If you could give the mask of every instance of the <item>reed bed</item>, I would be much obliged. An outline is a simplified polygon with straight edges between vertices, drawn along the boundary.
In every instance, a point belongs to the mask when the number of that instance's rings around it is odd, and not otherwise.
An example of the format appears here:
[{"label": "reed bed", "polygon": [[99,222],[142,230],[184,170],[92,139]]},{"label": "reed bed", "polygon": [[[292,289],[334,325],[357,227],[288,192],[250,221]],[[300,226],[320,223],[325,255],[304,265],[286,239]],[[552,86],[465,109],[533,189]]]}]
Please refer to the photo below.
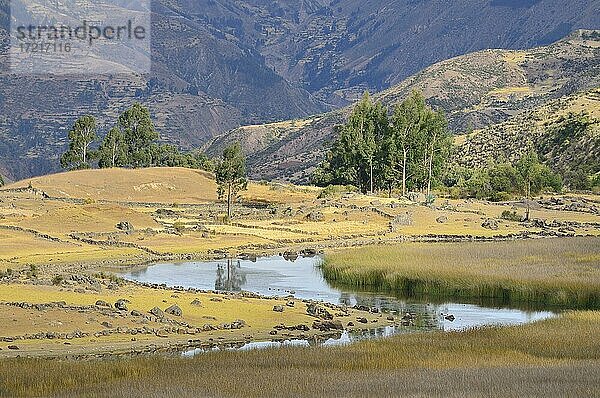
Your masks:
[{"label": "reed bed", "polygon": [[332,252],[327,255],[322,266],[326,279],[334,283],[361,289],[384,290],[408,297],[426,297],[450,299],[495,298],[506,303],[543,303],[549,306],[590,309],[600,308],[600,238],[584,238],[523,240],[495,242],[443,243],[409,243],[390,246],[373,246]]},{"label": "reed bed", "polygon": [[241,352],[214,352],[191,358],[155,356],[109,360],[74,361],[17,359],[0,361],[0,396],[72,396],[105,397],[212,396],[260,397],[275,396],[388,396],[419,395],[470,396],[474,395],[541,396],[545,395],[596,396],[600,393],[600,341],[596,338],[600,325],[600,312],[569,312],[557,318],[533,324],[506,328],[488,328],[450,333],[439,332],[403,335],[380,341],[368,341],[343,347],[327,348],[291,348]]}]

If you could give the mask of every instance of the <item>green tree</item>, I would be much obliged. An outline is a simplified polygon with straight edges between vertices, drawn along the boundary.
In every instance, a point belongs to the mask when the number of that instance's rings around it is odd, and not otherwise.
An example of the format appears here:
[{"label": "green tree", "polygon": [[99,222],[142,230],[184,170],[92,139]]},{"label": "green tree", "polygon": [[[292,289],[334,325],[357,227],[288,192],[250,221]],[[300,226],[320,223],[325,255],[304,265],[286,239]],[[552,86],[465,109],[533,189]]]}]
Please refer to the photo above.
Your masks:
[{"label": "green tree", "polygon": [[93,158],[93,154],[90,148],[92,144],[97,138],[96,125],[96,121],[93,116],[87,115],[79,118],[74,124],[68,134],[69,142],[69,149],[61,157],[60,161],[63,168],[76,170],[79,169],[86,169],[91,167],[90,162]]},{"label": "green tree", "polygon": [[133,106],[121,114],[118,121],[118,126],[123,135],[127,151],[127,164],[133,167],[146,167],[150,165],[152,161],[152,156],[150,152],[150,145],[160,137],[154,127],[149,110],[137,102]]},{"label": "green tree", "polygon": [[540,163],[537,153],[532,150],[530,150],[520,158],[516,165],[516,168],[522,180],[522,189],[527,201],[527,208],[526,219],[529,219],[530,215],[530,200],[532,195],[540,192],[546,188],[551,188],[556,191],[560,190],[562,186],[562,182],[559,176],[552,172],[549,167]]},{"label": "green tree", "polygon": [[100,168],[108,168],[121,167],[127,164],[126,148],[124,136],[120,129],[118,127],[114,127],[106,134],[98,151],[99,160],[98,164]]},{"label": "green tree", "polygon": [[401,173],[402,195],[405,196],[407,192],[407,182],[411,175],[410,168],[416,163],[415,160],[419,151],[419,147],[422,142],[423,130],[422,132],[423,122],[427,111],[424,97],[419,92],[414,91],[406,100],[396,106],[394,112],[392,119],[392,129],[395,142],[395,146],[399,155]]},{"label": "green tree", "polygon": [[448,129],[447,120],[442,112],[434,112],[429,110],[424,119],[424,129],[426,146],[427,172],[427,196],[431,194],[432,187],[434,180],[438,178],[449,156],[452,144],[452,139]]},{"label": "green tree", "polygon": [[236,199],[239,192],[247,189],[246,164],[246,160],[239,143],[234,143],[224,149],[222,158],[217,163],[215,172],[216,176],[216,181],[218,186],[217,193],[220,200],[225,200],[227,204],[227,216],[230,221],[232,217],[232,206]]},{"label": "green tree", "polygon": [[368,93],[365,93],[363,97],[355,107],[350,115],[346,124],[337,128],[338,139],[333,145],[326,158],[314,175],[313,181],[325,185],[329,184],[346,185],[351,184],[356,186],[363,192],[374,191],[376,187],[382,186],[384,181],[378,181],[380,175],[381,165],[380,159],[382,154],[381,146],[389,132],[389,125],[387,109],[380,104],[373,104]]}]

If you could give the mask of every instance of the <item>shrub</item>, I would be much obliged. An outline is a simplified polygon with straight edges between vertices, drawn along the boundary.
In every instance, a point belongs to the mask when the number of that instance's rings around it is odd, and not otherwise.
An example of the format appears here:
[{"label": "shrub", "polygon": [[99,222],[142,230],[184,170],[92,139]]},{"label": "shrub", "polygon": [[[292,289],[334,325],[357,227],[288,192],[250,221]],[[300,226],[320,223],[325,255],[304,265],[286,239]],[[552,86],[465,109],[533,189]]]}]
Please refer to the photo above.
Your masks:
[{"label": "shrub", "polygon": [[178,221],[173,224],[173,227],[177,233],[182,234],[186,229],[184,222]]},{"label": "shrub", "polygon": [[342,195],[348,193],[354,193],[358,191],[357,188],[351,185],[329,185],[321,191],[318,197],[321,199],[326,198],[330,198]]},{"label": "shrub", "polygon": [[61,284],[64,280],[64,277],[61,275],[56,275],[51,279],[52,284],[57,286]]},{"label": "shrub", "polygon": [[512,211],[506,210],[504,211],[503,211],[500,217],[500,218],[508,221],[521,222],[523,218],[523,217],[519,215],[516,211]]},{"label": "shrub", "polygon": [[84,204],[85,205],[90,205],[95,203],[95,200],[91,198],[86,198],[86,200],[85,198],[83,202]]}]

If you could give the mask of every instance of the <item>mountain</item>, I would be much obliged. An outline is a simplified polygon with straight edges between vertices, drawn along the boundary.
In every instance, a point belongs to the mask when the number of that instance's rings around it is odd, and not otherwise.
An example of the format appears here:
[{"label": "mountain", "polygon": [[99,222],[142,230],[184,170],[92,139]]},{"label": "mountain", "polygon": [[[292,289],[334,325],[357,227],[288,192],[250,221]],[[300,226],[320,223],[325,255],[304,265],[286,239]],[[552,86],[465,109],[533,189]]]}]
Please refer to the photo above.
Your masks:
[{"label": "mountain", "polygon": [[[398,103],[413,90],[422,91],[432,108],[445,111],[449,120],[450,128],[455,134],[504,122],[529,110],[578,92],[600,87],[600,32],[580,30],[551,45],[527,50],[486,50],[465,55],[435,64],[410,77],[398,85],[375,95],[374,99],[388,106]],[[234,140],[240,140],[247,153],[252,177],[258,179],[278,179],[299,182],[306,182],[315,166],[322,160],[328,144],[334,140],[334,127],[343,123],[351,107],[300,121],[259,126],[241,127],[214,139],[205,148],[208,154],[217,155],[226,144]]]},{"label": "mountain", "polygon": [[[348,0],[284,0],[276,2],[264,0],[155,0],[152,4],[152,71],[150,75],[111,74],[120,64],[92,77],[11,75],[7,70],[7,32],[11,21],[8,0],[0,0],[0,122],[0,172],[14,179],[57,171],[59,153],[65,148],[67,131],[77,117],[87,113],[97,115],[102,133],[110,127],[117,114],[136,101],[149,106],[163,140],[187,149],[199,146],[218,134],[241,125],[252,125],[305,117],[346,106],[365,90],[380,91],[400,83],[407,77],[436,62],[486,48],[519,49],[548,44],[576,28],[600,28],[600,0],[575,0],[567,3],[556,0],[456,0],[450,8],[445,0],[397,0],[388,2]],[[70,12],[70,0],[49,3],[48,14]],[[35,0],[12,0],[12,4],[31,5]],[[294,164],[305,160],[289,159]]]},{"label": "mountain", "polygon": [[600,87],[588,91],[566,96],[525,112],[508,120],[456,138],[457,146],[453,161],[458,165],[470,168],[478,168],[485,167],[489,161],[506,159],[513,162],[520,158],[532,145],[545,162],[562,175],[569,186],[577,186],[582,178],[600,172]]}]

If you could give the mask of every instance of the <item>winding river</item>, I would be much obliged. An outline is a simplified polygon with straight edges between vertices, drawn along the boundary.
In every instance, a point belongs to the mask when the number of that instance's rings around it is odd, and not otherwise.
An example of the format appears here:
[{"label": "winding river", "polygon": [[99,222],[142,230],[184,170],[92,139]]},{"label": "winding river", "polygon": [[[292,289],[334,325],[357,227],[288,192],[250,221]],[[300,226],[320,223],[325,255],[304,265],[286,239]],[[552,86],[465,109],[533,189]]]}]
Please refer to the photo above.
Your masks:
[{"label": "winding river", "polygon": [[[385,337],[401,333],[432,330],[454,331],[489,325],[514,325],[527,323],[552,317],[557,314],[549,311],[529,311],[512,308],[489,307],[466,303],[426,303],[411,299],[400,298],[380,293],[358,292],[331,286],[324,278],[319,265],[322,259],[318,257],[300,257],[294,260],[289,260],[279,256],[258,258],[254,260],[226,260],[199,262],[159,263],[120,275],[127,279],[140,282],[161,284],[206,290],[229,291],[248,291],[267,296],[287,296],[291,294],[298,298],[316,300],[337,304],[358,305],[379,308],[383,313],[403,314],[408,312],[417,314],[417,321],[414,327],[386,327],[358,332],[345,332],[338,338],[327,340],[319,343],[325,345],[347,344],[355,341]],[[279,342],[253,342],[245,345],[240,349],[250,349],[286,345],[309,345],[309,341],[299,341]],[[185,355],[193,355],[198,351],[190,351]],[[453,320],[446,319],[448,315],[453,315]]]}]

